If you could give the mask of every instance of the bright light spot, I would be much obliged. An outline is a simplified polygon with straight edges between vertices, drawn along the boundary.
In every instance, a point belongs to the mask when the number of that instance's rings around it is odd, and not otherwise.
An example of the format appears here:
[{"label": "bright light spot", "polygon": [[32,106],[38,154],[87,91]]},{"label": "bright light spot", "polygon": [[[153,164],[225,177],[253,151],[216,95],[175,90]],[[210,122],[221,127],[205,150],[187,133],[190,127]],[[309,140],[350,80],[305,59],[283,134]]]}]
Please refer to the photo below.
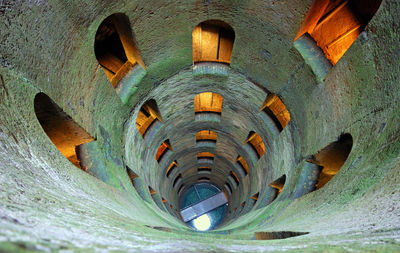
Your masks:
[{"label": "bright light spot", "polygon": [[211,222],[210,218],[208,214],[204,214],[193,220],[193,224],[196,229],[200,231],[204,231],[208,230],[211,226]]}]

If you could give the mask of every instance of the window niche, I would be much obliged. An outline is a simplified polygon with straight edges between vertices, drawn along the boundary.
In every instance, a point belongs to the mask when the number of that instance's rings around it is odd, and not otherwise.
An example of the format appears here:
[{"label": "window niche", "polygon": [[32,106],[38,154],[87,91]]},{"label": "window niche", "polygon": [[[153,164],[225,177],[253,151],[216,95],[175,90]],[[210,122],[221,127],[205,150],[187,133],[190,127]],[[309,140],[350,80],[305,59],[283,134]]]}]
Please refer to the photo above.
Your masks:
[{"label": "window niche", "polygon": [[243,177],[244,177],[249,174],[249,169],[248,165],[246,161],[243,157],[239,155],[236,160],[235,167],[239,172],[239,174]]},{"label": "window niche", "polygon": [[151,196],[152,194],[152,196],[158,193],[153,189],[153,188],[149,186],[148,189],[149,187],[149,192]]},{"label": "window niche", "polygon": [[[270,130],[273,134],[278,135],[287,125],[290,121],[290,114],[281,99],[275,94],[269,94],[260,110],[262,117]],[[270,123],[272,119],[273,124]]]},{"label": "window niche", "polygon": [[127,173],[132,184],[132,185],[135,189],[141,198],[147,202],[149,202],[149,201],[146,196],[146,187],[144,183],[140,177],[131,169],[127,166],[126,167]]},{"label": "window niche", "polygon": [[257,159],[260,159],[263,155],[265,152],[265,145],[260,135],[252,131],[251,131],[248,136],[247,141],[246,139],[246,144],[248,144],[257,156]]},{"label": "window niche", "polygon": [[168,177],[169,179],[170,176],[176,168],[177,168],[178,164],[176,160],[174,160],[168,167],[166,171],[166,177]]},{"label": "window niche", "polygon": [[196,133],[196,145],[199,147],[216,147],[216,144],[218,136],[217,133],[211,130],[203,130]]},{"label": "window niche", "polygon": [[179,188],[177,192],[177,193],[179,197],[182,193],[184,189],[185,185],[183,183]]},{"label": "window niche", "polygon": [[166,209],[164,205],[164,203],[161,197],[152,187],[148,186],[149,192],[154,202],[161,210],[166,211]]},{"label": "window niche", "polygon": [[211,174],[211,170],[213,170],[209,167],[199,167],[198,170],[198,174]]},{"label": "window niche", "polygon": [[165,157],[168,152],[172,150],[172,148],[168,139],[161,143],[161,144],[158,149],[156,153],[156,158],[157,162],[161,163],[161,159],[162,161],[163,157]]},{"label": "window niche", "polygon": [[134,180],[138,178],[139,177],[133,170],[126,166],[127,172],[127,173],[132,184],[134,184]]},{"label": "window niche", "polygon": [[201,23],[195,27],[192,33],[192,42],[193,56],[194,70],[195,74],[214,74],[226,76],[228,73],[228,67],[231,61],[231,57],[234,43],[235,35],[234,31],[230,25],[220,20],[209,20]]},{"label": "window niche", "polygon": [[229,183],[227,181],[224,185],[225,190],[228,192],[229,196],[232,194],[232,189]]},{"label": "window niche", "polygon": [[377,11],[381,3],[381,0],[314,0],[309,11],[306,16],[294,40],[294,47],[301,53],[307,64],[311,67],[319,81],[323,81],[326,75],[329,71],[339,60],[351,46]]},{"label": "window niche", "polygon": [[156,101],[152,99],[143,104],[138,113],[136,124],[138,131],[143,138],[151,140],[152,138],[155,134],[161,127],[163,121],[160,115]]},{"label": "window niche", "polygon": [[255,205],[258,200],[259,196],[259,192],[257,192],[257,193],[251,196],[249,202],[250,200],[251,206],[251,208],[255,206]]},{"label": "window niche", "polygon": [[94,46],[96,58],[108,78],[123,102],[127,103],[130,97],[135,91],[141,80],[146,74],[146,68],[138,49],[134,41],[133,35],[129,19],[125,14],[117,13],[106,18],[100,25],[96,33]]},{"label": "window niche", "polygon": [[76,151],[76,147],[82,144],[94,141],[94,139],[56,104],[50,97],[43,93],[38,93],[34,99],[34,110],[37,118],[44,131],[56,147],[61,153],[65,157],[73,164],[77,167],[81,168]]},{"label": "window niche", "polygon": [[276,199],[280,194],[285,184],[286,180],[286,175],[284,175],[269,184],[269,187],[276,189],[275,194],[275,195],[272,201]]},{"label": "window niche", "polygon": [[307,161],[309,162],[321,166],[321,170],[318,179],[317,183],[315,186],[315,190],[318,190],[331,180],[339,171],[347,159],[352,149],[353,143],[353,139],[351,135],[347,133],[340,136],[338,140],[330,144],[312,156],[313,157]]},{"label": "window niche", "polygon": [[235,190],[239,185],[240,183],[239,177],[236,174],[235,172],[231,171],[229,174],[228,179],[229,181],[232,185]]},{"label": "window niche", "polygon": [[198,121],[212,121],[219,122],[221,117],[223,102],[223,97],[220,95],[216,93],[210,92],[205,92],[199,94],[195,96],[194,101],[195,120]]},{"label": "window niche", "polygon": [[198,182],[210,182],[210,178],[208,177],[200,177],[199,179],[198,177]]},{"label": "window niche", "polygon": [[214,161],[214,154],[213,154],[209,152],[201,152],[197,154],[197,157],[198,163],[207,163],[212,164]]},{"label": "window niche", "polygon": [[171,187],[175,188],[177,184],[178,185],[182,180],[182,175],[180,174],[174,179],[173,184],[173,186]]}]

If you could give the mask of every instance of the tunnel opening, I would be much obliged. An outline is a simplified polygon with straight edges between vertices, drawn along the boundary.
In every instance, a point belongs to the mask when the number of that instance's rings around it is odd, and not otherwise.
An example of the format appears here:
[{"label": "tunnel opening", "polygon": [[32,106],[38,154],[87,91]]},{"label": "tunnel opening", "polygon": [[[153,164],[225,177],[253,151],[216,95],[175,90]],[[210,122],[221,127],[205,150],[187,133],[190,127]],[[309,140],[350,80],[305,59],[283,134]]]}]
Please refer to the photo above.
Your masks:
[{"label": "tunnel opening", "polygon": [[177,168],[178,164],[176,160],[174,160],[168,167],[166,171],[166,177],[168,177],[169,179],[170,176],[176,168]]},{"label": "tunnel opening", "polygon": [[141,107],[138,113],[136,121],[136,127],[138,131],[143,138],[146,138],[148,132],[154,132],[149,134],[148,135],[150,140],[152,135],[153,137],[155,131],[150,131],[152,128],[155,129],[159,128],[162,121],[161,115],[158,108],[156,101],[153,99],[149,99],[151,100],[146,101]]},{"label": "tunnel opening", "polygon": [[204,173],[209,174],[211,174],[211,170],[213,170],[209,167],[199,167],[198,169],[198,173],[200,174]]},{"label": "tunnel opening", "polygon": [[309,36],[314,42],[324,53],[326,58],[330,61],[332,65],[336,64],[354,42],[377,11],[382,1],[380,0],[370,0],[366,1],[362,0],[315,0],[312,4],[310,9],[305,18],[298,33],[295,38],[295,41],[302,36]]},{"label": "tunnel opening", "polygon": [[214,154],[209,152],[201,152],[197,154],[197,159],[198,163],[204,163],[213,164],[214,162]]},{"label": "tunnel opening", "polygon": [[265,152],[265,145],[263,141],[261,136],[257,133],[253,131],[252,130],[249,134],[247,139],[246,142],[256,154],[258,159],[260,159],[263,155]]},{"label": "tunnel opening", "polygon": [[259,197],[259,192],[255,193],[255,194],[251,196],[249,201],[251,202],[251,208],[253,208],[257,202]]},{"label": "tunnel opening", "polygon": [[129,19],[125,14],[117,13],[106,18],[100,25],[96,33],[94,47],[97,60],[114,88],[116,88],[123,77],[128,74],[128,72],[132,70],[136,64],[140,65],[144,69],[146,69],[138,49],[135,44]]},{"label": "tunnel opening", "polygon": [[230,64],[234,41],[235,39],[235,34],[231,26],[223,21],[217,20],[209,20],[201,23],[195,27],[192,34],[193,63],[206,62],[216,62],[221,63]]},{"label": "tunnel opening", "polygon": [[195,121],[220,121],[222,111],[223,101],[223,97],[220,95],[216,93],[210,92],[205,92],[199,94],[195,96],[194,101]]},{"label": "tunnel opening", "polygon": [[237,186],[235,187],[239,186],[240,181],[238,176],[237,176],[235,172],[231,171],[229,174],[229,175],[228,179],[232,179],[230,180],[233,181],[235,186]]},{"label": "tunnel opening", "polygon": [[258,240],[276,240],[299,236],[309,234],[309,232],[303,232],[285,231],[275,231],[273,232],[256,232],[255,235],[255,239]]},{"label": "tunnel opening", "polygon": [[270,187],[274,189],[275,189],[275,193],[273,198],[271,202],[278,198],[278,197],[282,191],[285,185],[286,181],[286,175],[282,175],[282,176],[270,183],[269,186]]},{"label": "tunnel opening", "polygon": [[[279,97],[275,94],[269,94],[264,102],[264,103],[260,109],[261,113],[265,113],[269,118],[273,120],[275,126],[279,131],[280,132],[286,127],[290,120],[290,114],[285,105]],[[266,122],[268,127],[270,127],[268,122]]]},{"label": "tunnel opening", "polygon": [[216,147],[216,144],[218,136],[217,133],[211,130],[203,130],[196,133],[196,145],[199,147]]},{"label": "tunnel opening", "polygon": [[343,165],[346,161],[352,149],[353,143],[353,139],[351,135],[347,133],[341,135],[338,140],[330,144],[321,150],[317,153],[313,155],[309,162],[317,164],[321,167],[317,183],[315,186],[316,191],[321,188],[325,185],[339,172]]},{"label": "tunnel opening", "polygon": [[35,114],[43,130],[52,142],[61,153],[65,157],[73,164],[77,167],[83,169],[78,158],[76,147],[82,144],[94,141],[94,138],[88,133],[59,107],[51,98],[44,93],[38,93],[34,99],[34,108]]},{"label": "tunnel opening", "polygon": [[155,159],[160,163],[163,158],[166,154],[168,152],[172,151],[172,148],[170,143],[168,139],[161,143],[156,153]]},{"label": "tunnel opening", "polygon": [[238,169],[240,175],[243,175],[243,177],[247,175],[248,175],[249,171],[249,169],[248,165],[246,161],[243,157],[239,155],[236,160],[236,166],[237,164],[236,168]]},{"label": "tunnel opening", "polygon": [[[178,176],[174,179],[172,187],[175,188],[177,184],[178,185],[182,180],[182,174],[178,174]],[[178,191],[179,193],[179,190]]]}]

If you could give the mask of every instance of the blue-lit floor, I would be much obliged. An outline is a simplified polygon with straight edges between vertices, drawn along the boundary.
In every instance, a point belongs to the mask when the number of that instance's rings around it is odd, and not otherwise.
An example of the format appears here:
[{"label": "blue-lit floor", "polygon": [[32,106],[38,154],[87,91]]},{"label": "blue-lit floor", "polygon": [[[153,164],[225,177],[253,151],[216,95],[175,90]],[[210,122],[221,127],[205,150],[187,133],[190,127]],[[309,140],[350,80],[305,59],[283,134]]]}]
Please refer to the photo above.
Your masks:
[{"label": "blue-lit floor", "polygon": [[[180,201],[180,208],[183,209],[189,206],[197,203],[203,200],[207,199],[221,191],[220,189],[214,185],[207,183],[199,183],[192,186],[185,191],[182,195]],[[224,220],[227,208],[227,204],[226,204],[204,214],[186,223],[190,226],[199,231],[204,231],[211,230],[217,227]]]}]

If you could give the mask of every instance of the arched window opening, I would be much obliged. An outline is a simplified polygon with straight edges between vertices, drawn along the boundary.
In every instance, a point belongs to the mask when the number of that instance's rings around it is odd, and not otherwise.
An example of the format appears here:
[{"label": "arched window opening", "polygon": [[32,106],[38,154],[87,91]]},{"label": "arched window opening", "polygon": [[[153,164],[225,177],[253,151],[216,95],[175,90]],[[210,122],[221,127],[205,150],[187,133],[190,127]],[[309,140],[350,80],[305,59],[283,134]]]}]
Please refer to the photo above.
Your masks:
[{"label": "arched window opening", "polygon": [[252,207],[255,205],[258,200],[259,196],[259,192],[257,192],[257,193],[251,196],[250,199]]},{"label": "arched window opening", "polygon": [[243,157],[242,156],[238,156],[237,159],[236,164],[238,165],[237,168],[241,171],[241,175],[242,173],[245,177],[249,172],[249,168],[247,163]]},{"label": "arched window opening", "polygon": [[43,93],[39,93],[35,96],[34,103],[34,109],[37,118],[44,131],[60,152],[73,164],[77,167],[81,168],[76,152],[76,146],[93,141],[94,139],[56,104],[50,97]]},{"label": "arched window opening", "polygon": [[198,169],[198,173],[204,173],[211,174],[211,168],[209,167],[199,167]]},{"label": "arched window opening", "polygon": [[134,171],[127,166],[126,165],[127,173],[133,186],[139,195],[143,200],[148,201],[147,198],[146,187],[141,179]]},{"label": "arched window opening", "polygon": [[213,163],[214,159],[214,154],[213,154],[209,152],[201,152],[197,154],[197,158],[199,163]]},{"label": "arched window opening", "polygon": [[211,130],[203,130],[196,133],[196,142],[205,141],[209,141],[216,142],[218,137],[217,133]]},{"label": "arched window opening", "polygon": [[154,202],[161,210],[166,211],[164,204],[163,206],[163,201],[159,194],[151,187],[149,185],[149,191],[152,198]]},{"label": "arched window opening", "polygon": [[175,179],[173,182],[173,187],[174,189],[178,182],[180,182],[182,180],[182,176],[180,173]]},{"label": "arched window opening", "polygon": [[382,1],[382,0],[314,0],[309,11],[306,16],[296,37],[295,41],[304,36],[309,37],[317,47],[321,49],[326,57],[334,66],[356,39],[377,11]]},{"label": "arched window opening", "polygon": [[316,190],[322,187],[334,177],[339,171],[347,159],[352,149],[353,143],[353,137],[349,134],[344,134],[339,137],[338,141],[333,142],[313,156],[309,161],[323,167],[319,175],[318,181],[316,185]]},{"label": "arched window opening", "polygon": [[246,141],[253,149],[256,153],[259,159],[265,152],[265,146],[263,141],[260,135],[252,131],[251,131]]},{"label": "arched window opening", "polygon": [[238,176],[232,171],[230,173],[230,177],[233,179],[237,186],[238,186],[240,181],[239,180]]},{"label": "arched window opening", "polygon": [[196,145],[200,147],[216,147],[217,137],[217,133],[211,130],[203,130],[196,133]]},{"label": "arched window opening", "polygon": [[284,175],[282,176],[276,180],[270,183],[269,186],[276,189],[277,190],[276,194],[274,198],[274,200],[278,197],[282,190],[285,184],[286,179],[286,175]]},{"label": "arched window opening", "polygon": [[232,193],[232,189],[228,182],[226,182],[224,186],[230,196]]},{"label": "arched window opening", "polygon": [[290,120],[290,114],[283,103],[281,99],[275,94],[272,94],[268,95],[260,111],[261,111],[267,114],[274,122],[279,131],[281,131],[286,127]]},{"label": "arched window opening", "polygon": [[172,150],[172,148],[169,142],[169,140],[165,140],[159,147],[156,153],[156,159],[159,163],[160,162],[164,155],[170,150]]},{"label": "arched window opening", "polygon": [[179,197],[181,195],[184,189],[185,185],[183,183],[179,188],[177,193]]},{"label": "arched window opening", "polygon": [[142,137],[145,137],[145,135],[151,126],[155,124],[155,122],[162,122],[162,119],[159,112],[156,101],[152,99],[143,104],[143,105],[139,110],[136,122],[136,126],[138,130]]},{"label": "arched window opening", "polygon": [[139,177],[134,171],[127,166],[126,165],[127,173],[130,179],[132,184],[134,184],[134,180]]},{"label": "arched window opening", "polygon": [[216,93],[210,92],[205,92],[199,94],[195,96],[194,103],[194,107],[195,113],[200,113],[204,112],[220,114],[222,113],[223,97],[220,95]]},{"label": "arched window opening", "polygon": [[100,25],[96,33],[95,40],[95,54],[98,61],[114,88],[116,88],[120,80],[137,64],[141,66],[145,70],[145,66],[136,45],[135,45],[129,20],[127,16],[121,13],[117,13],[106,18]]},{"label": "arched window opening", "polygon": [[200,182],[202,181],[205,182],[209,182],[210,180],[210,178],[206,177],[201,177],[197,180]]},{"label": "arched window opening", "polygon": [[216,62],[230,64],[233,46],[235,37],[235,33],[230,25],[222,21],[216,20],[210,20],[201,23],[195,27],[192,33],[193,61],[194,63],[203,62]]},{"label": "arched window opening", "polygon": [[169,177],[178,165],[177,161],[176,160],[172,162],[167,169],[166,174],[167,177]]},{"label": "arched window opening", "polygon": [[154,195],[158,193],[153,189],[153,188],[149,186],[148,188],[149,188],[150,195]]}]

